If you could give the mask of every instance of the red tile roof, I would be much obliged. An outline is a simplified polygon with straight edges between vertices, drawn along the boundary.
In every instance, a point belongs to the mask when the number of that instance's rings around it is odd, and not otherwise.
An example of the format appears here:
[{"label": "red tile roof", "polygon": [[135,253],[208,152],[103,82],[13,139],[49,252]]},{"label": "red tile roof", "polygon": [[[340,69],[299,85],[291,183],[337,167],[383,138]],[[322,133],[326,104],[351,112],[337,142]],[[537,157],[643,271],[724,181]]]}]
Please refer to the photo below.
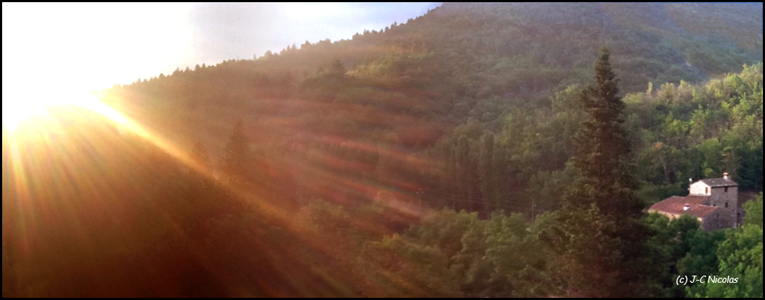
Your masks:
[{"label": "red tile roof", "polygon": [[[710,196],[692,196],[690,195],[685,197],[679,196],[673,196],[652,205],[649,210],[654,210],[677,215],[688,214],[697,217],[703,218],[718,209],[718,207],[701,204]],[[684,209],[685,204],[690,204],[690,209],[686,211]]]}]

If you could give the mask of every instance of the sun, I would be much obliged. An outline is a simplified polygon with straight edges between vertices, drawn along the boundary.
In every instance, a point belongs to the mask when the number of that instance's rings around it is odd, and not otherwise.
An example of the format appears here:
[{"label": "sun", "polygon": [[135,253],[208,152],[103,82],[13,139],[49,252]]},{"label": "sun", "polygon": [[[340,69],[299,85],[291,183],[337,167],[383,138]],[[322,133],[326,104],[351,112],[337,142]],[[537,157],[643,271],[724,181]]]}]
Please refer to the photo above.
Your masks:
[{"label": "sun", "polygon": [[119,125],[129,127],[128,129],[141,136],[148,135],[140,126],[109,106],[103,103],[92,93],[62,93],[59,95],[45,97],[39,94],[33,97],[25,95],[29,97],[17,97],[18,101],[9,101],[4,99],[2,103],[2,124],[5,130],[11,134],[15,134],[27,125],[32,125],[41,122],[46,123],[56,119],[49,114],[49,109],[53,109],[63,107],[78,107],[85,108],[102,115]]},{"label": "sun", "polygon": [[[56,95],[41,93],[34,93],[30,92],[22,96],[4,98],[2,102],[2,125],[11,133],[15,133],[23,125],[46,120],[49,116],[48,109],[52,107],[73,105],[88,108],[99,111],[101,114],[106,113],[97,105],[99,101],[91,95],[78,93],[74,94],[68,93],[63,93]],[[108,116],[114,119],[116,117]]]},{"label": "sun", "polygon": [[35,116],[45,116],[47,112],[45,108],[45,104],[39,101],[23,101],[3,100],[2,105],[2,125],[11,132],[15,131],[19,124]]}]

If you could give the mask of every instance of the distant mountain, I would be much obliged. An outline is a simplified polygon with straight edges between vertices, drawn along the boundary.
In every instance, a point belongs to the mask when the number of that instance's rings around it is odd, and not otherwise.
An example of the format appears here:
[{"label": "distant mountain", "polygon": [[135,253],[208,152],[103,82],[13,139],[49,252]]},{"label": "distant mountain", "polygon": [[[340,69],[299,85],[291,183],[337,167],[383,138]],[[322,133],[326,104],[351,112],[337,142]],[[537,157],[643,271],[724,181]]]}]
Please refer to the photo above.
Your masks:
[{"label": "distant mountain", "polygon": [[553,3],[462,4],[450,3],[430,14],[442,25],[440,38],[464,39],[472,42],[465,45],[487,56],[514,57],[528,56],[533,65],[556,66],[567,68],[589,67],[595,50],[607,44],[614,54],[614,63],[617,73],[623,74],[622,88],[627,92],[637,91],[645,87],[647,81],[669,82],[694,81],[724,72],[737,71],[743,64],[762,60],[762,3],[742,4],[637,3]]},{"label": "distant mountain", "polygon": [[190,147],[195,139],[220,145],[235,119],[243,119],[259,137],[252,138],[279,143],[306,135],[337,136],[349,139],[379,142],[416,150],[429,145],[453,126],[472,118],[495,128],[500,125],[504,112],[513,107],[532,109],[549,106],[550,96],[572,84],[588,82],[592,75],[592,64],[600,47],[607,45],[611,51],[613,68],[621,79],[620,88],[623,93],[645,91],[650,81],[657,85],[667,82],[701,82],[728,72],[740,72],[743,65],[762,61],[762,3],[709,4],[705,3],[446,3],[422,16],[382,30],[361,33],[348,40],[289,46],[279,53],[269,53],[254,60],[229,60],[214,66],[201,67],[103,91],[102,98],[138,119]]}]

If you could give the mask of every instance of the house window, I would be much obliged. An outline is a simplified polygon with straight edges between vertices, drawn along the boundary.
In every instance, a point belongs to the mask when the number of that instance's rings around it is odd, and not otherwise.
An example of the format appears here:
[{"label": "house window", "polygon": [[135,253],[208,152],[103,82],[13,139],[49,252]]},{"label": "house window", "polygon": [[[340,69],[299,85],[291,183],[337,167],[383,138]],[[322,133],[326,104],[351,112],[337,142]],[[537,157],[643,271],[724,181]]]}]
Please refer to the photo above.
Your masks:
[{"label": "house window", "polygon": [[727,192],[728,191],[728,187],[725,187],[724,190],[724,192]]},{"label": "house window", "polygon": [[728,208],[728,202],[725,203],[725,208]]},{"label": "house window", "polygon": [[709,194],[709,187],[706,187],[705,189],[705,193],[708,194]]}]

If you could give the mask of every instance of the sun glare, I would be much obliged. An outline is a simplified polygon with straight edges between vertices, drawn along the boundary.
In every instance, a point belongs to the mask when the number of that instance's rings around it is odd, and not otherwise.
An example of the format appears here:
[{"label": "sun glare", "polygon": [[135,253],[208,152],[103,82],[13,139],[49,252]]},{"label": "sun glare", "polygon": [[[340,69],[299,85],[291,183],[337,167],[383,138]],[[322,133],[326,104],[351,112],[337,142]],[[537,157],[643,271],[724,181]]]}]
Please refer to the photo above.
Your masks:
[{"label": "sun glare", "polygon": [[46,114],[45,105],[41,103],[37,102],[11,101],[3,101],[2,106],[2,124],[13,133],[20,123],[25,121],[34,116],[43,116]]},{"label": "sun glare", "polygon": [[[64,106],[73,105],[90,109],[108,117],[114,121],[123,124],[127,122],[120,114],[110,109],[91,95],[85,95],[78,97],[57,97],[53,98],[45,97],[37,97],[17,98],[17,100],[6,100],[2,102],[2,124],[9,132],[14,133],[18,127],[28,122],[38,122],[48,116],[48,108],[56,106]],[[39,100],[41,99],[56,99],[54,100]]]},{"label": "sun glare", "polygon": [[92,102],[97,100],[87,100],[94,97],[87,94],[80,96],[76,96],[82,93],[71,91],[63,91],[63,89],[52,89],[60,92],[56,94],[44,91],[21,93],[4,93],[2,104],[2,125],[12,133],[20,126],[28,122],[38,122],[48,116],[48,108],[56,106],[78,105],[88,108],[93,105]]}]

